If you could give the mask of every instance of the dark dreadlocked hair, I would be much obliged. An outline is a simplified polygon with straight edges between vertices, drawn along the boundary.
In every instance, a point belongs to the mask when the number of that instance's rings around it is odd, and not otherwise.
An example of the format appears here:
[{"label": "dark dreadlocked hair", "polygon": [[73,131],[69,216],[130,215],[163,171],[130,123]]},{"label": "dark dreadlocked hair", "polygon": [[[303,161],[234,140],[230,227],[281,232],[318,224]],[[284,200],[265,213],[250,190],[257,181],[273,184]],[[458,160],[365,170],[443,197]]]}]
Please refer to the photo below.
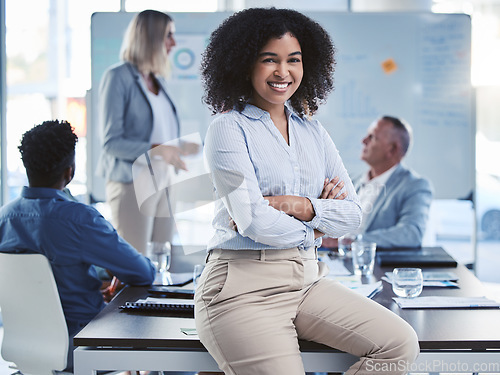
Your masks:
[{"label": "dark dreadlocked hair", "polygon": [[75,156],[75,146],[78,139],[69,122],[56,120],[52,121],[46,121],[23,134],[19,148],[24,166],[31,186],[44,187],[49,187],[55,184],[61,177],[65,169],[73,165]]}]

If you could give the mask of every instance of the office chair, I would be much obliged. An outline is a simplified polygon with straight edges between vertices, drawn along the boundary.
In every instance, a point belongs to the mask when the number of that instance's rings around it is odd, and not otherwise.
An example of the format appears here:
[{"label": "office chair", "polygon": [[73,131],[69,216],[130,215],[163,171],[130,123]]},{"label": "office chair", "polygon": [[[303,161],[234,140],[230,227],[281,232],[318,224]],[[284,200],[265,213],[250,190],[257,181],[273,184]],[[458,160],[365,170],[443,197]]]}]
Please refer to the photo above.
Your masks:
[{"label": "office chair", "polygon": [[0,306],[3,319],[4,335],[1,350],[2,357],[7,361],[15,363],[19,371],[24,374],[41,375],[51,375],[66,368],[69,340],[67,328],[57,288],[51,267],[46,257],[40,254],[16,254],[0,253]]}]

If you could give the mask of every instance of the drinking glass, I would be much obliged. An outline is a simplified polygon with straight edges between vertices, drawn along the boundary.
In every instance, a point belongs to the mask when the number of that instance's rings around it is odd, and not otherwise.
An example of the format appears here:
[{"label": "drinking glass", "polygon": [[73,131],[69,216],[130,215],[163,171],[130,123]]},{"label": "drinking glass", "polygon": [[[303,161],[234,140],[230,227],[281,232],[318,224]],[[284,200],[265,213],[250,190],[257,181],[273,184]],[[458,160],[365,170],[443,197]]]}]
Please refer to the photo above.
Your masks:
[{"label": "drinking glass", "polygon": [[358,235],[349,233],[345,235],[338,238],[338,252],[339,256],[344,257],[351,257],[351,249],[352,243],[361,235]]},{"label": "drinking glass", "polygon": [[352,258],[354,273],[361,276],[370,276],[373,272],[375,259],[376,247],[376,242],[359,241],[355,241],[351,243],[352,254]]},{"label": "drinking glass", "polygon": [[147,243],[146,256],[150,259],[157,269],[157,273],[166,274],[169,270],[171,259],[171,246],[170,242],[158,242],[152,241]]},{"label": "drinking glass", "polygon": [[392,283],[392,287],[394,292],[398,297],[409,298],[414,298],[420,295],[422,291],[423,287],[423,277],[422,272],[420,268],[395,268],[393,271]]}]

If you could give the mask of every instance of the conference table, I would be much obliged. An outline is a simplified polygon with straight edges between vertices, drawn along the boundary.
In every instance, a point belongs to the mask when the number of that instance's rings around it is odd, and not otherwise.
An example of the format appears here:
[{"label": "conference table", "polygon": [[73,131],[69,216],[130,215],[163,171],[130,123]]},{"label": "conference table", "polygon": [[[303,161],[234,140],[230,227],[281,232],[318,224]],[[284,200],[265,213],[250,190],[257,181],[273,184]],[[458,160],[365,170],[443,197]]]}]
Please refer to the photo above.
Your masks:
[{"label": "conference table", "polygon": [[[148,296],[148,287],[126,287],[86,326],[74,338],[75,349],[74,353],[75,375],[88,375],[100,371],[126,370],[175,371],[195,372],[200,371],[219,371],[218,366],[193,332],[195,325],[193,318],[173,317],[163,314],[128,312],[119,308],[128,301],[133,301]],[[401,309],[393,300],[394,295],[390,284],[383,281],[383,290],[372,299],[400,316],[414,328],[419,339],[421,353],[414,364],[402,364],[407,371],[418,373],[500,373],[500,308],[445,309]],[[305,368],[307,372],[343,372],[358,359],[354,356],[310,341],[299,341]],[[484,289],[480,281],[462,264],[454,268],[434,268],[425,270],[442,271],[453,271],[458,277],[459,288],[424,287],[422,295],[471,297],[484,295]],[[375,265],[373,278],[379,279],[390,269]]]}]

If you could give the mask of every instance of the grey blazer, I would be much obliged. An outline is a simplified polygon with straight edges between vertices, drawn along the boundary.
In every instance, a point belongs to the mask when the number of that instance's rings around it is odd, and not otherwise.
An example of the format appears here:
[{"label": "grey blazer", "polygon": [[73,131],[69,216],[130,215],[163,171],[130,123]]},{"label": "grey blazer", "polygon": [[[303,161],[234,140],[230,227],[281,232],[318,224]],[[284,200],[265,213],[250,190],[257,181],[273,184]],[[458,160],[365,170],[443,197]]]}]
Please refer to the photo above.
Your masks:
[{"label": "grey blazer", "polygon": [[[419,176],[414,172],[400,164],[389,178],[384,189],[377,198],[373,206],[372,212],[367,216],[362,235],[365,240],[377,242],[377,247],[387,248],[400,247],[417,247],[421,246],[427,222],[433,194],[432,186],[428,180]],[[360,186],[359,177],[355,182],[356,191]]]},{"label": "grey blazer", "polygon": [[[102,132],[102,151],[98,161],[96,173],[108,180],[125,183],[132,183],[132,164],[139,156],[151,149],[150,137],[153,125],[153,117],[152,108],[145,92],[146,88],[142,83],[139,71],[131,63],[123,62],[109,68],[104,74],[99,88],[99,120]],[[179,123],[174,106],[167,93],[165,79],[157,77],[160,84],[160,89],[164,91],[173,108],[177,120],[175,124],[167,124],[176,127],[179,136]]]}]

